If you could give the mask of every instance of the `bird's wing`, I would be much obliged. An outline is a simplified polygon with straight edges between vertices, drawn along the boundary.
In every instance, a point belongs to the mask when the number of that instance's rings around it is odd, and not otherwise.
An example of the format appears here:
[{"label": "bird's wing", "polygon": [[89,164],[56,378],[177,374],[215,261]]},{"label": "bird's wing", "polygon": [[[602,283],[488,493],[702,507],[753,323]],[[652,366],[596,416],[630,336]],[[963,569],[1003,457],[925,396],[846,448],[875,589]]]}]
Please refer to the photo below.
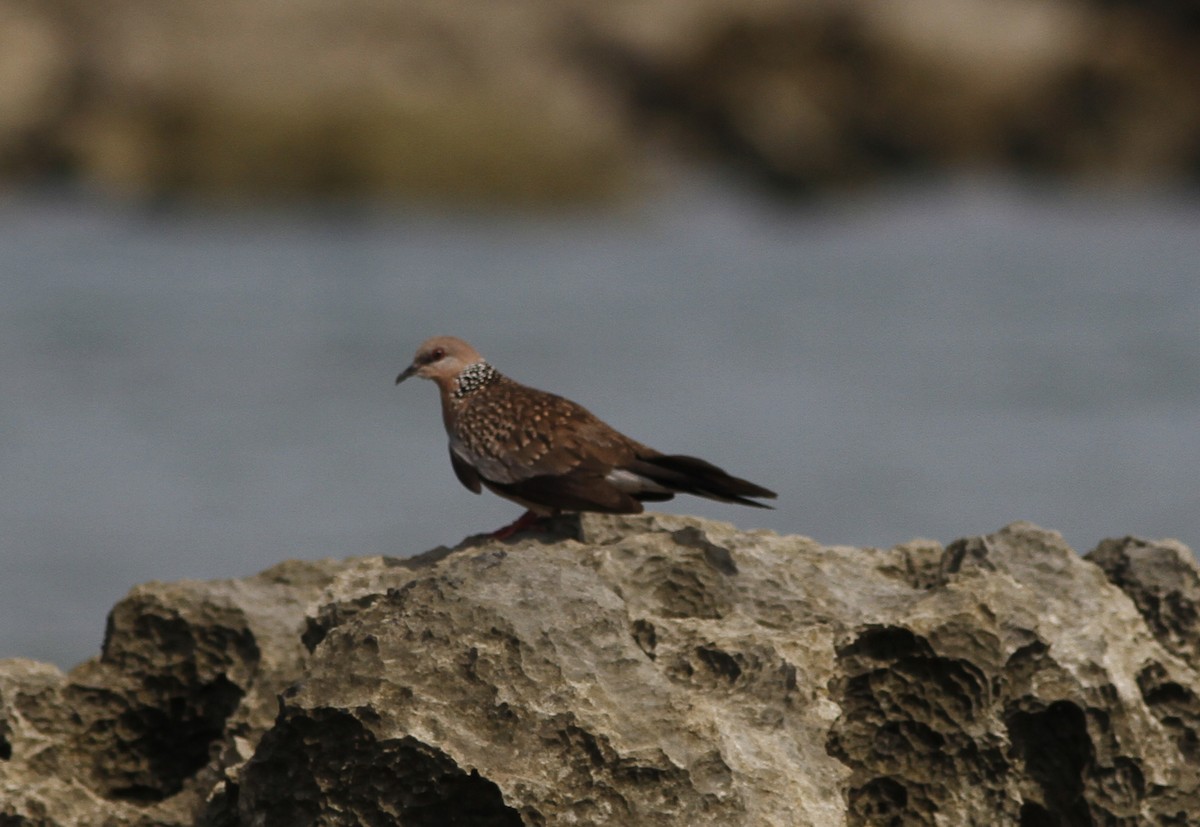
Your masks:
[{"label": "bird's wing", "polygon": [[474,493],[480,494],[482,490],[480,476],[473,466],[465,459],[459,456],[451,445],[449,454],[454,472],[461,484]]},{"label": "bird's wing", "polygon": [[487,482],[500,485],[510,485],[535,478],[565,476],[577,471],[583,476],[597,476],[602,479],[613,468],[632,461],[644,447],[609,427],[580,405],[558,396],[513,384],[492,398],[483,397],[459,411],[451,448]]}]

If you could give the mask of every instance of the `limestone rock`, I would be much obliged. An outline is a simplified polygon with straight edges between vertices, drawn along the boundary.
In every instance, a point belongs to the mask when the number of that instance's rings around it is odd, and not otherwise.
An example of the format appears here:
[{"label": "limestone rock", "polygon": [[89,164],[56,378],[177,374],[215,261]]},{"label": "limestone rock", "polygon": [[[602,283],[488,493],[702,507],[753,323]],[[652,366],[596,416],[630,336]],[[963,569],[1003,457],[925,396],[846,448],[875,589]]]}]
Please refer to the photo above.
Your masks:
[{"label": "limestone rock", "polygon": [[838,547],[693,518],[648,514],[561,520],[545,534],[527,534],[508,544],[476,539],[411,558],[286,563],[244,581],[142,585],[114,609],[102,656],[67,675],[27,660],[0,663],[0,823],[83,825],[548,825],[1189,824],[1200,809],[1200,683],[1194,653],[1200,571],[1186,550],[1172,542],[1107,541],[1085,560],[1055,534],[1023,523],[947,546],[918,540],[887,550]]},{"label": "limestone rock", "polygon": [[299,676],[306,655],[300,640],[306,608],[329,580],[334,564],[288,562],[241,581],[150,583],[137,587],[111,611],[101,655],[64,675],[52,666],[21,660],[0,661],[0,788],[0,824],[75,825],[160,825],[193,823],[197,803],[212,790],[215,767],[247,757],[238,751],[270,725],[279,693]]},{"label": "limestone rock", "polygon": [[1131,537],[1106,540],[1086,556],[1104,571],[1109,580],[1133,600],[1161,645],[1188,663],[1200,664],[1200,574],[1190,551],[1181,544],[1171,541],[1153,543]]}]

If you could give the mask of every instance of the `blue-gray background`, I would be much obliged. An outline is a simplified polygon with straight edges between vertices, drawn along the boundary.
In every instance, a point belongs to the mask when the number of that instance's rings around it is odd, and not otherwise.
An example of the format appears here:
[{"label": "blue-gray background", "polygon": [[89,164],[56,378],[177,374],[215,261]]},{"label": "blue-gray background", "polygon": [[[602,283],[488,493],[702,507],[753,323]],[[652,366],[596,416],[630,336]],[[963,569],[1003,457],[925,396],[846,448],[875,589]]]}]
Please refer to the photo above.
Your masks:
[{"label": "blue-gray background", "polygon": [[1200,545],[1200,201],[1180,193],[1043,190],[987,179],[837,198],[801,208],[779,208],[719,182],[693,183],[637,207],[543,215],[349,208],[214,211],[134,208],[74,195],[8,195],[0,204],[0,653],[71,664],[98,651],[107,608],[138,581],[245,576],[285,558],[414,553],[499,526],[517,515],[514,505],[462,490],[450,472],[433,386],[392,382],[423,337],[444,332],[466,337],[511,377],[572,397],[633,436],[666,451],[698,454],[780,492],[778,510],[769,513],[682,498],[663,508],[815,537],[821,542],[887,546],[919,536],[947,541],[1025,518],[1059,531],[1081,552],[1108,536],[1172,537]]}]

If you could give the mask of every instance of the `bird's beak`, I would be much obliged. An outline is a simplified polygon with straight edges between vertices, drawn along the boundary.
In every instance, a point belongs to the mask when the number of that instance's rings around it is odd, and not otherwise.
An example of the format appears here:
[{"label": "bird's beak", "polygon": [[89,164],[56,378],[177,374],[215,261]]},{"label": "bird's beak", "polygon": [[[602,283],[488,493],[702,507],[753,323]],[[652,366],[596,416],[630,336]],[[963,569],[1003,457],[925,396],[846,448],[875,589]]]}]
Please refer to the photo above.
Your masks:
[{"label": "bird's beak", "polygon": [[415,364],[410,366],[397,376],[396,381],[397,385],[414,375],[418,369]]}]

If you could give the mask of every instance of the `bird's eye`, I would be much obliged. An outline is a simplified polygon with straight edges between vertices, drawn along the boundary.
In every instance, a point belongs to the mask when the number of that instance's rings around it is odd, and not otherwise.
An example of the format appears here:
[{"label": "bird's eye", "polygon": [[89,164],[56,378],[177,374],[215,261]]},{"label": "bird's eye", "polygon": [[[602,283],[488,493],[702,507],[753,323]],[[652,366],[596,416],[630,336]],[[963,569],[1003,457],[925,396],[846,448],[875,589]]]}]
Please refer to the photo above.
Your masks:
[{"label": "bird's eye", "polygon": [[431,354],[431,361],[437,361],[445,357],[445,350],[442,348],[435,348]]}]

